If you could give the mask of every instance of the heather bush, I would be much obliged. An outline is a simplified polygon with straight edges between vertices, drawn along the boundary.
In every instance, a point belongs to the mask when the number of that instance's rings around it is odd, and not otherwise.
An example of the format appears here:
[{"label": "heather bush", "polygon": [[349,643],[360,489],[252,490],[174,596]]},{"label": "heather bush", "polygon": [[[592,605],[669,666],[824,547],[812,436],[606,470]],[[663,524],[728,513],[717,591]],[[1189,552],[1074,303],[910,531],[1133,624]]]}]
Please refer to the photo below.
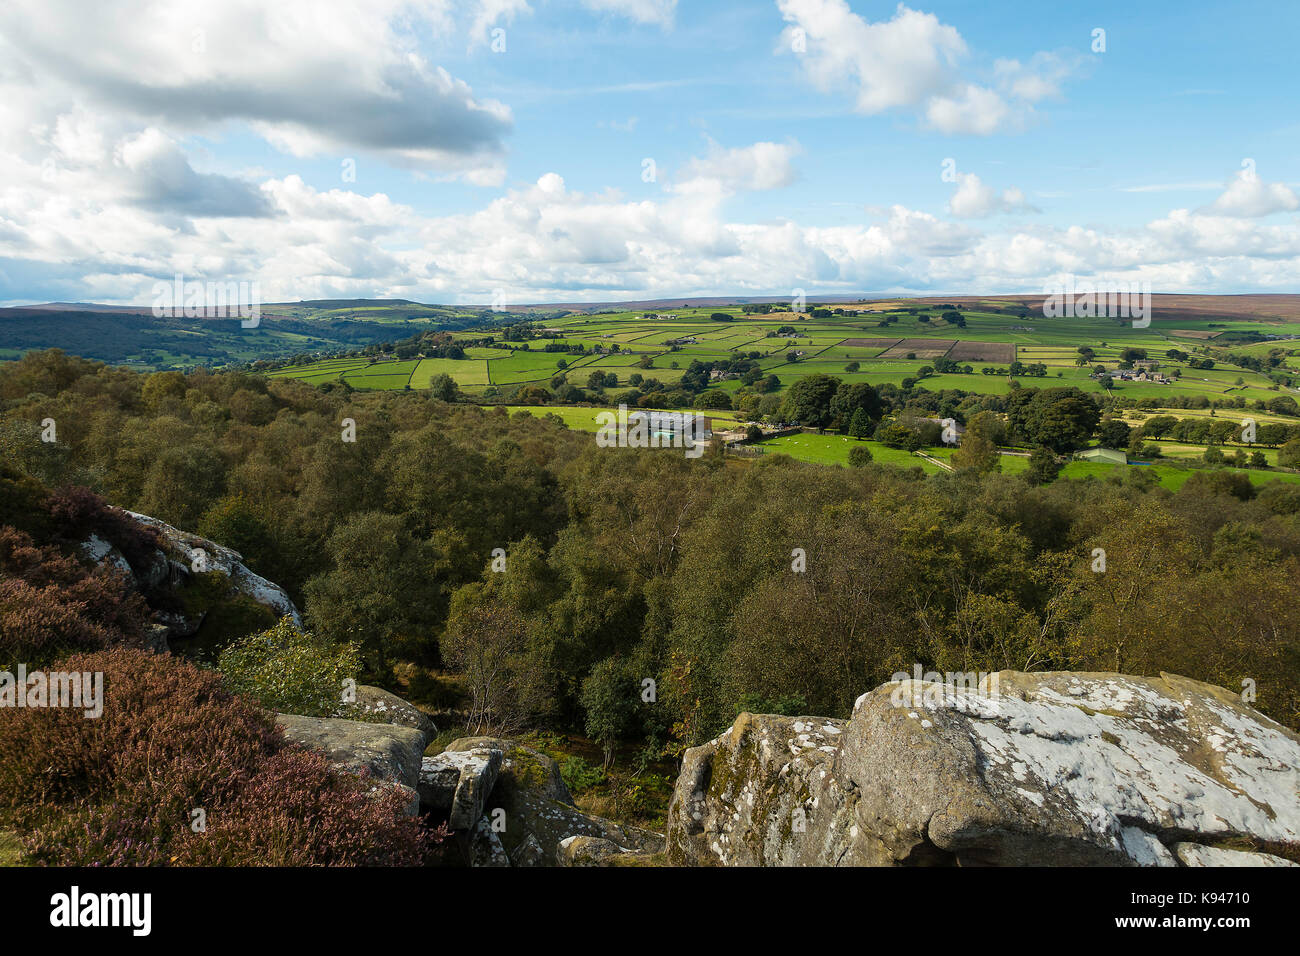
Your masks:
[{"label": "heather bush", "polygon": [[92,650],[116,644],[141,644],[148,627],[150,610],[139,596],[131,591],[121,571],[103,567],[90,568],[51,545],[36,545],[27,534],[10,527],[0,527],[0,663],[24,662],[30,666],[40,666],[69,651]]},{"label": "heather bush", "polygon": [[[319,864],[390,861],[418,862],[427,843],[418,822],[397,816],[394,796],[369,796],[369,785],[287,745],[269,713],[229,692],[219,675],[170,656],[125,647],[71,657],[60,663],[60,669],[103,673],[105,698],[102,717],[87,720],[81,710],[52,708],[7,710],[0,721],[0,826],[19,831],[32,861],[57,865],[205,863],[272,861]],[[193,809],[204,809],[212,837],[190,830]]]},{"label": "heather bush", "polygon": [[340,716],[348,711],[343,694],[345,681],[355,681],[360,671],[359,651],[355,644],[333,645],[295,626],[291,618],[284,617],[268,630],[249,635],[228,645],[219,655],[218,666],[230,688],[272,710],[318,717]]},{"label": "heather bush", "polygon": [[93,534],[100,536],[118,549],[134,568],[151,557],[160,544],[160,536],[156,529],[139,522],[123,510],[107,504],[102,497],[86,487],[65,487],[51,491],[44,505],[54,521],[58,534],[70,540],[83,540]]},{"label": "heather bush", "polygon": [[178,844],[176,862],[186,865],[285,866],[333,865],[338,866],[410,866],[424,863],[432,840],[420,820],[402,815],[409,797],[390,785],[376,788],[368,780],[333,770],[320,752],[286,748],[272,756],[242,790],[233,804],[207,816],[206,832],[187,832]]}]

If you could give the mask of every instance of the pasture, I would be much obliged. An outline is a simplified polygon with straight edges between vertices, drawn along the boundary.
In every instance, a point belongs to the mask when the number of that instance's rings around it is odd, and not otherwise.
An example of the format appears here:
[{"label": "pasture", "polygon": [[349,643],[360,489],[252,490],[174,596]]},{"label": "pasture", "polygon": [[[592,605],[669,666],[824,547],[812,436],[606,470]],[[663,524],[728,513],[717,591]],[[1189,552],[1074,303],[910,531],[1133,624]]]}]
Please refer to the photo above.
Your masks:
[{"label": "pasture", "polygon": [[[622,391],[652,380],[672,391],[692,363],[752,362],[776,383],[764,395],[783,396],[798,380],[815,375],[833,376],[845,382],[1002,396],[1017,387],[1072,387],[1119,400],[1119,413],[1133,426],[1156,414],[1294,423],[1296,419],[1256,408],[1257,403],[1300,394],[1290,376],[1300,377],[1300,339],[1287,338],[1296,325],[1235,320],[1202,323],[1182,313],[1162,324],[1158,311],[1148,328],[1136,328],[1127,320],[1098,317],[1047,318],[965,300],[956,317],[949,306],[910,299],[750,313],[738,306],[573,313],[535,323],[527,335],[506,337],[490,325],[451,333],[467,347],[465,359],[425,358],[401,361],[388,354],[327,359],[277,370],[269,374],[316,384],[341,380],[358,389],[423,389],[438,375],[450,375],[469,398],[509,404],[516,391],[530,386],[552,393],[565,382],[578,387],[597,403],[616,405]],[[762,450],[826,464],[844,464],[855,439],[807,434],[763,441]],[[711,380],[696,402],[725,406],[705,412],[720,422],[747,417],[733,411],[750,391],[738,376]],[[1203,453],[1203,446],[1160,442],[1166,457],[1152,468],[1163,486],[1177,488]],[[511,407],[534,415],[556,414],[571,428],[594,431],[596,407],[549,404]],[[865,441],[877,462],[938,472],[933,461]],[[1137,357],[1159,365],[1146,381],[1098,375],[1096,368],[1117,374]],[[1072,461],[1062,473],[1067,477],[1106,476],[1119,466]],[[1014,473],[1025,468],[1025,459],[1004,455],[1003,472]],[[1295,476],[1251,471],[1251,481]],[[1277,465],[1276,449],[1263,450],[1271,467]],[[676,403],[691,403],[692,394],[678,390]],[[1263,331],[1278,338],[1251,342]],[[926,453],[941,459],[948,453],[940,448]],[[603,376],[592,391],[593,372]]]}]

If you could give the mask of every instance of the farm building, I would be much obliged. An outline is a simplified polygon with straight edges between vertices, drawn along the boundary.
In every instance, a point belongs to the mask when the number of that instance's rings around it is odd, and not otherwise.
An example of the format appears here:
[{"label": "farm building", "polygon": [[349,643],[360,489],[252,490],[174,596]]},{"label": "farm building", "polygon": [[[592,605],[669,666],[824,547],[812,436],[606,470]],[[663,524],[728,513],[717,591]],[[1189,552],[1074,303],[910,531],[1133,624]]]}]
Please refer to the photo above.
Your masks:
[{"label": "farm building", "polygon": [[1074,457],[1080,460],[1117,464],[1127,464],[1128,460],[1125,451],[1105,448],[1091,448],[1077,452]]}]

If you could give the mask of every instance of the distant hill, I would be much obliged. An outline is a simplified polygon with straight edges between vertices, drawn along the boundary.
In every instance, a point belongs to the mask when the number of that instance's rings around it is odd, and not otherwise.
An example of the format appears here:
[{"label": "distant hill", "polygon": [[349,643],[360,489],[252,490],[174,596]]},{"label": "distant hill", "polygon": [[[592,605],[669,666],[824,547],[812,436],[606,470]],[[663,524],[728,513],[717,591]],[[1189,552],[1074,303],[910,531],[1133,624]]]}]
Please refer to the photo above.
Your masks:
[{"label": "distant hill", "polygon": [[[789,303],[789,296],[711,296],[614,301],[510,304],[503,313],[484,305],[438,305],[403,299],[327,299],[263,304],[261,326],[245,330],[236,319],[155,317],[148,305],[115,306],[62,302],[0,309],[0,360],[15,358],[30,350],[56,347],[88,358],[150,370],[201,365],[216,367],[307,353],[327,352],[398,340],[427,329],[458,330],[528,319],[542,321],[563,315],[637,310],[667,312],[677,309],[737,306],[750,303]],[[1201,328],[1222,321],[1252,321],[1266,326],[1300,322],[1300,294],[1195,295],[1158,293],[1153,295],[1153,319],[1159,325],[1194,323]],[[865,311],[948,304],[1000,311],[1018,309],[1041,315],[1044,296],[1019,294],[976,296],[959,294],[918,297],[893,297],[865,293],[858,295],[809,295],[807,304],[859,305]]]},{"label": "distant hill", "polygon": [[456,330],[492,319],[492,313],[458,307],[427,306],[405,300],[353,299],[262,305],[260,326],[253,329],[242,328],[239,319],[156,317],[150,307],[61,303],[0,309],[0,359],[16,358],[31,350],[56,348],[88,358],[145,369],[160,369],[201,365],[216,367],[303,353],[336,351],[399,339],[430,328]]}]

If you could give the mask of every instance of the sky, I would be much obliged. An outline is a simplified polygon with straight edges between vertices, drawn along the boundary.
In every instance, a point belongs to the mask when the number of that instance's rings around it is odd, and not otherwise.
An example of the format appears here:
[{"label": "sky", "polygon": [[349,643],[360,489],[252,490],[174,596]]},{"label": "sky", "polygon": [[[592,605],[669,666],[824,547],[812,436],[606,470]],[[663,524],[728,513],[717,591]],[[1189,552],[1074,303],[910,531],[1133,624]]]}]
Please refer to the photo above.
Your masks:
[{"label": "sky", "polygon": [[262,302],[369,296],[464,304],[603,301],[712,295],[1036,293],[1071,276],[1100,283],[1149,283],[1154,292],[1300,292],[1300,125],[1292,76],[1300,3],[938,1],[914,5],[851,0],[244,0],[7,0],[0,8],[0,305],[58,301],[147,304],[158,281],[256,282]]}]

